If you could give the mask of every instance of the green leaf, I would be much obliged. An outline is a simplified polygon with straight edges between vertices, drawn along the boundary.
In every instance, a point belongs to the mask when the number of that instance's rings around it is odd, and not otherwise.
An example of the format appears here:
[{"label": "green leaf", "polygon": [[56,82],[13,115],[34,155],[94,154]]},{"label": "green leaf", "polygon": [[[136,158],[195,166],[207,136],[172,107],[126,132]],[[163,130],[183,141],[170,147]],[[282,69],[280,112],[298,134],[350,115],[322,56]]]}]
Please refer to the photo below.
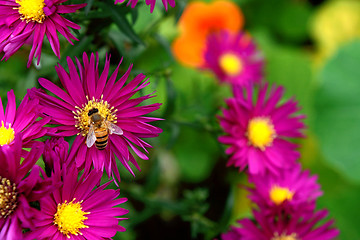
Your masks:
[{"label": "green leaf", "polygon": [[306,1],[273,0],[272,1],[254,0],[236,0],[245,16],[245,21],[248,29],[265,28],[276,38],[278,42],[282,42],[284,44],[304,42],[308,37],[309,24],[308,24],[312,11],[312,5]]},{"label": "green leaf", "polygon": [[358,146],[360,142],[360,70],[359,66],[360,58],[360,41],[357,41],[343,47],[325,66],[320,76],[322,84],[317,93],[316,98],[316,109],[317,113],[315,125],[315,130],[318,136],[322,152],[328,162],[350,180],[360,183],[360,152]]},{"label": "green leaf", "polygon": [[26,64],[27,60],[27,56],[23,54],[19,56],[13,56],[7,61],[2,61],[0,65],[0,97],[2,97],[3,104],[5,104],[7,97],[7,92],[11,90],[11,89],[15,89],[15,94],[17,98],[21,97],[18,91],[16,91],[16,86],[20,79],[21,80],[25,80],[26,68],[24,67]]},{"label": "green leaf", "polygon": [[138,17],[139,14],[137,13],[139,12],[138,9],[139,8],[135,8],[133,9],[132,9],[130,13],[131,13],[131,20],[133,25],[135,25],[136,21],[137,21]]},{"label": "green leaf", "polygon": [[344,179],[341,173],[335,169],[332,169],[324,162],[322,157],[318,155],[318,159],[311,168],[312,172],[319,176],[319,183],[325,194],[317,200],[317,208],[320,209],[326,208],[329,212],[329,218],[335,219],[335,227],[340,230],[340,236],[336,239],[360,239],[360,230],[357,223],[360,222],[360,217],[359,213],[356,209],[357,209],[360,196],[360,186],[350,183]]},{"label": "green leaf", "polygon": [[288,40],[291,40],[297,42],[306,40],[308,36],[308,31],[309,21],[311,14],[311,8],[309,3],[305,2],[301,2],[289,1],[289,4],[284,4],[283,8],[278,17],[278,20],[275,25],[276,32]]},{"label": "green leaf", "polygon": [[86,16],[87,14],[88,16],[88,12],[89,13],[91,8],[94,3],[94,0],[87,0],[87,4],[84,11]]},{"label": "green leaf", "polygon": [[121,12],[121,7],[117,6],[109,6],[108,4],[104,3],[100,5],[102,6],[102,8],[107,11],[110,12],[111,16],[112,19],[122,32],[127,35],[130,39],[137,43],[141,44],[145,44],[143,42],[135,32],[132,27],[131,25],[125,16],[124,12]]},{"label": "green leaf", "polygon": [[210,134],[202,130],[182,126],[180,132],[180,136],[177,144],[174,145],[174,151],[177,158],[183,180],[187,182],[198,182],[202,181],[207,178],[210,174],[219,155],[219,153],[216,140],[213,139]]},{"label": "green leaf", "polygon": [[67,56],[72,57],[77,56],[81,56],[82,53],[86,51],[92,41],[93,41],[94,37],[95,36],[89,36],[83,35],[79,37],[79,41],[77,44],[71,45],[68,46],[62,55],[62,58],[60,62],[62,66],[66,65],[66,58]]},{"label": "green leaf", "polygon": [[178,22],[180,18],[181,17],[184,10],[186,6],[186,2],[184,1],[177,1],[176,4],[176,22]]},{"label": "green leaf", "polygon": [[176,92],[176,90],[172,81],[170,76],[166,76],[165,78],[166,82],[167,98],[166,103],[166,108],[164,111],[163,118],[165,119],[172,115],[175,110]]},{"label": "green leaf", "polygon": [[174,60],[170,44],[168,40],[159,34],[154,34],[154,37],[157,41],[163,48],[166,52],[171,60],[174,61]]}]

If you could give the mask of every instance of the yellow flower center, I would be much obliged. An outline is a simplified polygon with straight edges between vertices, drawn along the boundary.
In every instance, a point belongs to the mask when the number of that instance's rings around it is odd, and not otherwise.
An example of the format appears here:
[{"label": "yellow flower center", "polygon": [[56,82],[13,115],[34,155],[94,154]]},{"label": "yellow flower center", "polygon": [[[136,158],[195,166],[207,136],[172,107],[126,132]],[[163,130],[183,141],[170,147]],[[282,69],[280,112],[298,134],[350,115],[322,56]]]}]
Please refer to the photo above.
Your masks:
[{"label": "yellow flower center", "polygon": [[274,187],[273,185],[270,191],[270,198],[274,204],[278,205],[282,204],[285,200],[292,200],[294,193],[287,188],[280,187],[276,185]]},{"label": "yellow flower center", "polygon": [[248,126],[247,134],[250,145],[251,144],[255,147],[257,147],[263,150],[268,146],[272,146],[271,145],[273,141],[276,136],[276,133],[274,127],[271,122],[270,118],[257,117],[250,120]]},{"label": "yellow flower center", "polygon": [[0,146],[7,145],[8,145],[13,141],[15,137],[15,133],[13,128],[11,128],[11,124],[10,123],[8,128],[5,127],[3,120],[2,122],[2,126],[0,128]]},{"label": "yellow flower center", "polygon": [[17,196],[16,187],[15,183],[11,183],[7,178],[4,178],[0,176],[0,220],[1,218],[5,218],[7,217],[13,212],[17,205]]},{"label": "yellow flower center", "polygon": [[228,53],[226,53],[220,57],[219,62],[220,67],[227,75],[234,76],[239,74],[243,70],[243,66],[242,62],[240,58],[234,54]]},{"label": "yellow flower center", "polygon": [[75,127],[76,127],[80,130],[82,135],[85,136],[88,134],[89,130],[89,126],[91,117],[89,115],[89,111],[93,109],[97,109],[98,111],[97,113],[102,116],[102,118],[106,119],[111,122],[116,123],[117,118],[115,114],[117,110],[116,108],[114,111],[114,107],[110,107],[110,106],[107,101],[102,100],[103,96],[102,95],[100,100],[94,98],[90,101],[87,96],[88,101],[84,106],[83,104],[81,108],[77,106],[75,108],[78,110],[74,111],[73,112],[75,120],[76,118],[76,123]]},{"label": "yellow flower center", "polygon": [[75,199],[72,200],[72,201],[68,203],[67,201],[61,204],[59,203],[57,207],[57,211],[55,215],[54,216],[54,223],[58,228],[58,230],[69,238],[70,238],[69,234],[78,235],[78,234],[82,235],[79,229],[85,228],[89,228],[82,222],[87,219],[89,218],[83,215],[90,214],[90,212],[86,212],[82,211],[82,209],[81,205],[82,201],[74,203]]},{"label": "yellow flower center", "polygon": [[296,233],[292,233],[291,235],[284,234],[284,233],[280,235],[277,233],[275,233],[274,237],[270,240],[301,240],[298,238]]},{"label": "yellow flower center", "polygon": [[20,6],[17,8],[19,13],[21,16],[21,20],[25,20],[27,22],[31,21],[35,21],[39,23],[42,23],[45,18],[45,15],[43,9],[45,6],[44,0],[16,0],[16,1]]}]

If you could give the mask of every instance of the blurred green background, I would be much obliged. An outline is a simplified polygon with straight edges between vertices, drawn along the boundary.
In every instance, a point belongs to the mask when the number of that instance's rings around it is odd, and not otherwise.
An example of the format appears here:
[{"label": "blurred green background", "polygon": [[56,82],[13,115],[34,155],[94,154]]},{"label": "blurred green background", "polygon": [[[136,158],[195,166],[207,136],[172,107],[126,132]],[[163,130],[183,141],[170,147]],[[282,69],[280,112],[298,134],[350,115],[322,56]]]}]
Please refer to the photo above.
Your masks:
[{"label": "blurred green background", "polygon": [[[152,83],[141,95],[157,90],[157,97],[148,101],[164,103],[162,108],[154,114],[167,120],[155,123],[164,130],[160,137],[149,141],[154,147],[150,152],[150,161],[139,160],[142,172],[135,170],[135,179],[121,166],[121,195],[130,198],[125,207],[129,209],[128,220],[120,222],[127,228],[126,232],[117,234],[114,239],[214,239],[237,219],[251,214],[245,191],[238,188],[239,184],[246,183],[246,177],[236,169],[224,167],[228,158],[224,153],[225,147],[218,143],[217,139],[222,133],[216,118],[224,104],[224,99],[231,96],[230,87],[218,83],[211,73],[185,67],[176,62],[171,53],[171,43],[178,33],[176,23],[188,2],[176,0],[177,6],[166,13],[159,2],[152,15],[149,11],[149,7],[140,2],[134,10],[121,5],[114,6],[112,0],[100,1],[88,0],[88,7],[70,17],[83,28],[76,34],[80,41],[72,46],[62,39],[60,60],[53,55],[48,43],[44,44],[41,65],[25,69],[29,48],[24,47],[8,61],[0,62],[0,95],[6,103],[6,92],[13,88],[19,102],[26,92],[27,88],[38,87],[37,78],[44,77],[58,83],[54,66],[58,61],[64,65],[66,56],[81,56],[82,52],[98,52],[102,60],[106,53],[111,53],[113,70],[123,55],[122,71],[126,69],[130,63],[134,63],[133,75],[142,72],[150,78]],[[319,0],[235,0],[245,17],[245,28],[254,38],[263,52],[266,60],[266,80],[286,86],[286,98],[295,97],[302,107],[301,112],[307,115],[306,139],[300,141],[303,167],[318,175],[324,194],[318,201],[318,208],[327,208],[341,232],[339,239],[360,239],[360,209],[358,205],[360,195],[360,1],[354,0],[323,1]]]}]

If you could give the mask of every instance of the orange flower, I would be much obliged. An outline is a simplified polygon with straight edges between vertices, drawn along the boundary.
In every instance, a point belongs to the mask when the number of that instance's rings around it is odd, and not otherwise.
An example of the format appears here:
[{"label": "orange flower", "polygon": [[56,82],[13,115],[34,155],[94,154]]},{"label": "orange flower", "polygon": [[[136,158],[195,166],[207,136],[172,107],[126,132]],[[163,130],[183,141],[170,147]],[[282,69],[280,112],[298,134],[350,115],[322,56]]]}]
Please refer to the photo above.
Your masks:
[{"label": "orange flower", "polygon": [[184,11],[179,21],[179,25],[180,35],[174,42],[172,47],[174,56],[181,62],[186,65],[197,67],[202,66],[203,62],[203,54],[205,47],[206,39],[209,34],[223,30],[228,30],[231,32],[238,32],[243,27],[244,21],[243,15],[238,6],[230,1],[222,0],[211,2],[210,4],[202,2],[191,2]]}]

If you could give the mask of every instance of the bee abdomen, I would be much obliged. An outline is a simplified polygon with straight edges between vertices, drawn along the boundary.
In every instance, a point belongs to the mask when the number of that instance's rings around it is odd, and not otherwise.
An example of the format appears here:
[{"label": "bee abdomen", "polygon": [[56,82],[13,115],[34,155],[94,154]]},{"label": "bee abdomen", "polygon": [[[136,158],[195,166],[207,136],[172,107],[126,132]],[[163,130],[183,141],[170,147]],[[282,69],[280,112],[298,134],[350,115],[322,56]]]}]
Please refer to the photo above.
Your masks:
[{"label": "bee abdomen", "polygon": [[100,150],[104,150],[106,148],[108,141],[108,139],[107,139],[103,141],[100,141],[96,140],[95,144],[96,148]]},{"label": "bee abdomen", "polygon": [[108,131],[106,130],[102,130],[104,131],[99,131],[95,132],[96,138],[95,144],[96,148],[100,150],[104,150],[106,148],[108,141]]}]

